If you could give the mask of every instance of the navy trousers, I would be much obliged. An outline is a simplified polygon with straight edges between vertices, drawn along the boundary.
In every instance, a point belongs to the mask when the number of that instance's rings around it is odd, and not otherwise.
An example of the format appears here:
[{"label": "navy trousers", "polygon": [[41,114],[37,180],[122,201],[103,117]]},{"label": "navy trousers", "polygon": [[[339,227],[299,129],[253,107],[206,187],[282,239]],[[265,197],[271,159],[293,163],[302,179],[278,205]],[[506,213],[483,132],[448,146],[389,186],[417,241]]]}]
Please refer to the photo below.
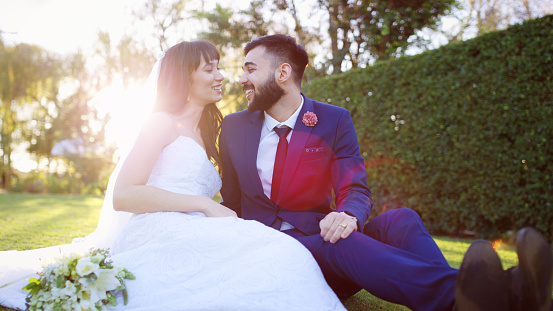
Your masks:
[{"label": "navy trousers", "polygon": [[458,270],[451,268],[416,212],[410,209],[402,208],[383,213],[365,225],[362,232],[354,232],[346,239],[342,239],[334,244],[324,241],[320,235],[305,236],[296,229],[284,231],[295,238],[311,251],[321,268],[329,284],[342,299],[363,288],[375,296],[390,302],[404,305],[413,310],[451,310],[453,306],[455,282]]}]

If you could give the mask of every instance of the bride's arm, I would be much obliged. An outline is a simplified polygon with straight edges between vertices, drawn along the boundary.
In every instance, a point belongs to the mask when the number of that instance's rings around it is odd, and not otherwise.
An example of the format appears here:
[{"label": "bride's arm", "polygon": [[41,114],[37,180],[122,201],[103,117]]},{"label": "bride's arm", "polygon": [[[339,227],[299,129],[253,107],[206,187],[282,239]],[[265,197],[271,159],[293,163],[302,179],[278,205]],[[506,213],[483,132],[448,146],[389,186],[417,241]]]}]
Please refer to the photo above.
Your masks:
[{"label": "bride's arm", "polygon": [[138,214],[143,213],[167,211],[186,212],[202,212],[209,216],[237,216],[233,211],[208,198],[194,195],[185,195],[174,193],[146,185],[154,165],[163,147],[172,142],[177,136],[171,117],[163,113],[155,113],[141,131],[131,151],[122,166],[114,187],[113,204],[114,209],[118,211],[124,211]]}]

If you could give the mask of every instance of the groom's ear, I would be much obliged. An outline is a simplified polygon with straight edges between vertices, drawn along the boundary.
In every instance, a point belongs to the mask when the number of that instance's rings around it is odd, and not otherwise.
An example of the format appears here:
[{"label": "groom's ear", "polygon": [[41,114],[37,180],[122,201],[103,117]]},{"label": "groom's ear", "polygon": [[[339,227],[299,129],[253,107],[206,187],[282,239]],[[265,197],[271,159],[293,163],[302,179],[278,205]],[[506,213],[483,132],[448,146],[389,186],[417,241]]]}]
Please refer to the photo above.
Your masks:
[{"label": "groom's ear", "polygon": [[292,68],[290,64],[286,63],[283,63],[279,66],[278,66],[275,72],[275,79],[280,83],[284,83],[289,80],[292,79]]}]

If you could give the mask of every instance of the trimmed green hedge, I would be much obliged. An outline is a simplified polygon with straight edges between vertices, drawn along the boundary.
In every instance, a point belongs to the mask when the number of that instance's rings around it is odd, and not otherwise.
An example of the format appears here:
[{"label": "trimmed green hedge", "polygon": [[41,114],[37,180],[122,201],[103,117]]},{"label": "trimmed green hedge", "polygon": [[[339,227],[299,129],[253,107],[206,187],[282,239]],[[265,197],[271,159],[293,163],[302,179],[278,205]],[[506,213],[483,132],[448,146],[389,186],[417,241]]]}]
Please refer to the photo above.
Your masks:
[{"label": "trimmed green hedge", "polygon": [[375,200],[374,216],[388,209],[406,206],[418,211],[431,232],[454,234],[472,231],[485,238],[495,238],[511,230],[532,226],[545,233],[549,241],[553,240],[552,174],[553,162],[553,14],[502,31],[490,33],[465,42],[454,43],[422,54],[378,63],[368,68],[352,70],[343,74],[310,81],[303,88],[310,98],[347,108],[351,111],[368,171],[368,182]]}]

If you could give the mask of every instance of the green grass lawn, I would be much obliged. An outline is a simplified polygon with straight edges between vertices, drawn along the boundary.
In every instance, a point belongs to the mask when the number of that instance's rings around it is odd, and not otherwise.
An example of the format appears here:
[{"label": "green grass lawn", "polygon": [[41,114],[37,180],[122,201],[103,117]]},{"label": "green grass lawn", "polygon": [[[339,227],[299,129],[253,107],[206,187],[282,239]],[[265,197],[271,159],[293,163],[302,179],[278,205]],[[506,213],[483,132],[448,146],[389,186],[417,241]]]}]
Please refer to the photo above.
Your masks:
[{"label": "green grass lawn", "polygon": [[[0,251],[7,250],[25,250],[61,244],[71,243],[74,238],[86,236],[95,229],[101,208],[103,197],[93,196],[51,195],[23,194],[0,194]],[[402,306],[392,304],[379,299],[362,290],[354,296],[346,300],[344,304],[348,310],[410,310]],[[436,237],[434,238],[452,267],[458,268],[471,241],[444,237]],[[505,268],[518,264],[517,259],[513,246],[499,244],[498,251]],[[12,310],[0,306],[0,311]]]}]

